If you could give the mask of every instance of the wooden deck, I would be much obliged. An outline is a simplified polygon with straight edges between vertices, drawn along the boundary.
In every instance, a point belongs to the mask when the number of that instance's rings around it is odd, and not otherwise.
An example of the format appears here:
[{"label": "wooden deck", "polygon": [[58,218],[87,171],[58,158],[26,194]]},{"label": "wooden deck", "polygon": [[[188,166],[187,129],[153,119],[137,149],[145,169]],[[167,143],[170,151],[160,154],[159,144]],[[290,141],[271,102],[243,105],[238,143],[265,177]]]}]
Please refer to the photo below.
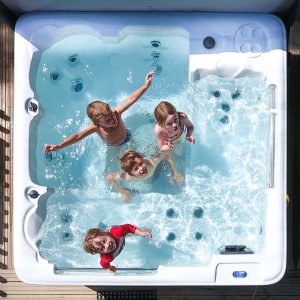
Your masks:
[{"label": "wooden deck", "polygon": [[[288,137],[289,141],[288,156],[288,192],[291,200],[288,210],[288,250],[287,273],[281,282],[272,286],[248,287],[165,287],[150,288],[157,291],[157,298],[163,300],[173,300],[203,299],[207,300],[228,299],[246,299],[257,300],[262,299],[287,300],[300,299],[300,262],[299,258],[300,252],[300,224],[299,220],[300,208],[300,190],[299,186],[300,166],[300,137],[297,131],[300,126],[300,106],[299,102],[300,96],[298,69],[300,69],[300,21],[294,23],[290,30],[289,59],[289,82],[288,109],[289,113],[288,126]],[[107,287],[66,286],[34,285],[22,283],[17,277],[14,271],[12,252],[12,220],[13,216],[12,205],[13,201],[12,186],[12,163],[13,159],[12,152],[12,138],[13,68],[13,17],[8,17],[9,13],[0,5],[0,93],[1,97],[0,110],[0,193],[1,197],[0,206],[0,297],[12,299],[97,299],[97,291],[107,290]],[[149,289],[149,287],[132,287],[128,288],[114,287],[112,291],[127,290]]]},{"label": "wooden deck", "polygon": [[1,197],[0,210],[0,265],[1,269],[12,269],[12,260],[11,255],[12,251],[11,246],[11,227],[12,215],[11,210],[12,192],[11,188],[12,184],[12,176],[11,172],[12,168],[11,161],[12,163],[11,143],[12,137],[11,124],[11,120],[13,89],[13,68],[12,64],[13,58],[13,32],[7,23],[1,19],[0,28],[0,34],[1,38],[0,43],[0,80],[1,88],[0,93],[1,97],[0,118],[0,161],[1,165],[0,176],[0,193]]}]

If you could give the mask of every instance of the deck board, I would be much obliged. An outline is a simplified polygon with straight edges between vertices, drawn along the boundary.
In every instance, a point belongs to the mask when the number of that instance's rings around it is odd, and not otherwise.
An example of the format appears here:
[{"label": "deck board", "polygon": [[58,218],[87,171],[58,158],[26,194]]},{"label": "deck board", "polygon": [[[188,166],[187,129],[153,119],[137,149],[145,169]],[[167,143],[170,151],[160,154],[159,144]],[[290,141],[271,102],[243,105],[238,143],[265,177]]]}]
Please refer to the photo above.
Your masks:
[{"label": "deck board", "polygon": [[[149,289],[149,287],[113,287],[96,287],[56,285],[34,285],[21,282],[16,275],[13,267],[12,238],[11,234],[13,213],[12,208],[13,201],[12,184],[12,144],[13,76],[13,31],[11,25],[6,21],[8,12],[0,5],[0,56],[0,179],[0,289],[0,297],[11,299],[83,299],[96,299],[97,291],[108,290],[124,290]],[[290,32],[289,47],[290,52],[288,109],[289,113],[288,125],[289,129],[289,152],[288,173],[289,181],[288,190],[291,200],[288,210],[288,225],[289,229],[288,240],[288,259],[287,272],[283,280],[272,286],[222,287],[154,287],[160,300],[190,300],[194,299],[217,300],[234,300],[255,300],[265,299],[280,300],[300,300],[300,224],[299,220],[300,210],[300,189],[299,185],[300,171],[300,137],[297,131],[300,126],[300,107],[299,103],[300,95],[298,71],[300,67],[300,21],[298,20],[291,28]]]},{"label": "deck board", "polygon": [[12,200],[11,179],[12,161],[11,148],[11,106],[13,95],[13,29],[1,20],[0,23],[0,33],[1,37],[0,44],[0,80],[1,88],[0,95],[1,99],[0,106],[0,140],[1,170],[0,179],[2,184],[0,188],[1,200],[1,206],[0,229],[1,233],[0,244],[0,264],[2,269],[12,268],[11,233],[11,220],[12,216],[11,209]]},{"label": "deck board", "polygon": [[1,270],[0,275],[0,295],[13,299],[29,299],[33,298],[42,299],[96,299],[96,291],[93,290],[85,286],[73,285],[36,285],[24,283],[18,278],[14,270]]}]

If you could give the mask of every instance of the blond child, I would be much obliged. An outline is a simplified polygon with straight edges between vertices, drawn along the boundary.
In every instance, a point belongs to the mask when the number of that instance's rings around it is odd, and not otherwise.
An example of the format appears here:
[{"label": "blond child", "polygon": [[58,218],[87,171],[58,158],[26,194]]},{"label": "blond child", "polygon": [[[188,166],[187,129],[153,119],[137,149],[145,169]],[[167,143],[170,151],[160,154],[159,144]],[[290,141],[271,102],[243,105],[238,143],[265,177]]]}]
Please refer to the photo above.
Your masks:
[{"label": "blond child", "polygon": [[131,135],[128,129],[126,129],[123,121],[121,115],[142,96],[151,84],[152,78],[154,72],[153,70],[146,75],[145,84],[135,91],[122,103],[114,109],[111,109],[109,105],[99,100],[90,103],[87,108],[87,116],[94,122],[81,131],[70,136],[58,144],[46,144],[43,151],[46,152],[58,150],[77,142],[89,135],[96,132],[107,145],[115,146],[119,146],[129,141]]},{"label": "blond child", "polygon": [[185,113],[181,112],[177,112],[176,108],[172,104],[164,101],[159,103],[156,107],[154,112],[156,123],[154,130],[155,135],[157,140],[159,149],[163,152],[168,151],[175,146],[175,142],[179,140],[183,135],[185,133],[186,138],[190,143],[195,144],[195,140],[192,135],[194,130],[194,126]]},{"label": "blond child", "polygon": [[168,154],[159,153],[159,155],[148,160],[144,159],[142,155],[135,151],[127,151],[121,158],[121,167],[124,172],[120,173],[111,173],[107,175],[107,180],[112,183],[119,192],[120,192],[124,202],[129,202],[131,197],[131,193],[127,190],[120,184],[119,180],[130,181],[134,180],[145,181],[149,179],[153,176],[155,170],[159,163],[163,160],[167,161],[171,168],[174,174],[173,178],[177,183],[181,184],[183,181],[183,177],[176,169],[175,164],[171,158]]},{"label": "blond child", "polygon": [[153,238],[150,232],[146,230],[139,230],[136,226],[129,224],[125,224],[118,226],[114,226],[108,231],[104,231],[98,228],[93,228],[88,230],[85,237],[83,245],[84,250],[91,254],[100,253],[100,264],[102,268],[106,269],[111,272],[116,272],[116,267],[110,264],[121,252],[125,244],[125,236],[130,233],[135,235],[139,235],[144,237]]}]

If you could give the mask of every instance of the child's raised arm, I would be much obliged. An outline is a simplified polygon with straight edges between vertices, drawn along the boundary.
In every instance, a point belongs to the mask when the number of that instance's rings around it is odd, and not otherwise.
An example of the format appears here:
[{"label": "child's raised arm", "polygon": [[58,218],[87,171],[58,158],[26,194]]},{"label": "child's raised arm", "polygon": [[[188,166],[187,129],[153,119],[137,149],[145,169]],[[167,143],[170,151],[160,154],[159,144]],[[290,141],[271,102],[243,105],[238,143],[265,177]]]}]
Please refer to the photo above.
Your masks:
[{"label": "child's raised arm", "polygon": [[146,75],[146,76],[144,85],[139,88],[132,93],[125,101],[118,106],[117,106],[115,110],[120,114],[121,114],[125,111],[141,97],[149,87],[150,86],[152,81],[152,77],[154,73],[154,70],[153,70]]},{"label": "child's raised arm", "polygon": [[44,152],[47,153],[51,151],[55,151],[63,148],[70,145],[75,143],[79,141],[94,132],[95,132],[95,126],[96,125],[92,124],[88,126],[83,130],[68,137],[60,143],[58,144],[46,144],[44,147]]}]

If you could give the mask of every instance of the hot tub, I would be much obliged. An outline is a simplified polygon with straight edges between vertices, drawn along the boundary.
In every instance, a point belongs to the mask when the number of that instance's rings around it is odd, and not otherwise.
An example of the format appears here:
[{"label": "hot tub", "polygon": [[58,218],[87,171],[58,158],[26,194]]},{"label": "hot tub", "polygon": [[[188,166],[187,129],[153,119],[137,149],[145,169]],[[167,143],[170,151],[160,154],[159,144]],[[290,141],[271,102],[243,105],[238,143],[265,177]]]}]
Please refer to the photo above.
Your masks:
[{"label": "hot tub", "polygon": [[[21,17],[17,23],[15,33],[14,159],[14,213],[13,226],[14,264],[17,275],[23,282],[45,284],[124,285],[262,285],[275,283],[284,276],[286,260],[286,59],[285,30],[281,21],[275,16],[262,14],[146,13],[33,13]],[[152,69],[156,71],[150,90],[125,114],[125,124],[133,128],[139,151],[151,155],[156,149],[151,133],[154,126],[153,109],[158,102],[164,100],[172,102],[179,110],[187,113],[195,126],[196,145],[185,145],[175,161],[185,180],[180,187],[168,183],[169,170],[164,165],[161,177],[152,186],[134,186],[136,192],[130,204],[121,203],[117,192],[107,185],[104,175],[119,155],[95,137],[86,138],[82,143],[45,156],[43,149],[44,143],[55,143],[89,123],[84,110],[87,104],[98,97],[115,106],[132,91],[142,84],[146,73]],[[109,226],[126,222],[152,230],[153,239],[148,241],[131,238],[126,239],[126,247],[117,259],[118,270],[114,275],[98,267],[98,257],[85,255],[81,246],[85,229],[104,225]]]}]

